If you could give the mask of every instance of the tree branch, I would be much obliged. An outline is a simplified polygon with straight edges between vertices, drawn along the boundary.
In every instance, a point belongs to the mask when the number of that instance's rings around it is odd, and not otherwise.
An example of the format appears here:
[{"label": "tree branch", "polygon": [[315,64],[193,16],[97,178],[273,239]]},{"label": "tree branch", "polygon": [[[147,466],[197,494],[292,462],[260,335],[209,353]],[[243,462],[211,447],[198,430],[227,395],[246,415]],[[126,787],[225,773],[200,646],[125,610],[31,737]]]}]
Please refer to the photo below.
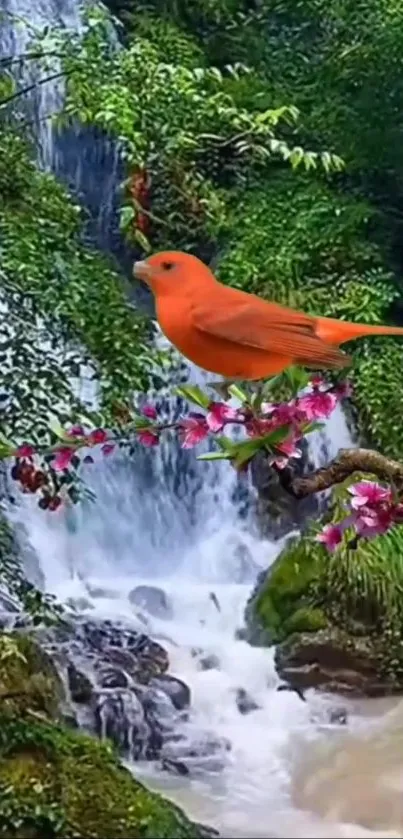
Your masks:
[{"label": "tree branch", "polygon": [[277,470],[281,486],[296,499],[301,499],[325,490],[343,482],[347,478],[357,472],[372,474],[382,481],[393,483],[397,490],[403,490],[403,464],[388,458],[373,450],[359,448],[357,449],[341,449],[335,459],[328,465],[317,470],[312,474],[301,477],[294,477],[291,469]]}]

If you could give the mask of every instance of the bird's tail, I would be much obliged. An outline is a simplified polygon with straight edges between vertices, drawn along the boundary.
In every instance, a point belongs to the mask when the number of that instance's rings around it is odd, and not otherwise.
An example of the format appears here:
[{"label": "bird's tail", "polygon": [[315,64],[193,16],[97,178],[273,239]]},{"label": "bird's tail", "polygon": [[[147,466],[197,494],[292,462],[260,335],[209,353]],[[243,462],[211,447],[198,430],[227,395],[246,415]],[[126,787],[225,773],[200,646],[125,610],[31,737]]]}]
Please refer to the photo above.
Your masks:
[{"label": "bird's tail", "polygon": [[316,322],[316,335],[327,343],[337,346],[349,341],[368,336],[403,336],[403,327],[375,325],[360,324],[325,318],[318,318]]}]

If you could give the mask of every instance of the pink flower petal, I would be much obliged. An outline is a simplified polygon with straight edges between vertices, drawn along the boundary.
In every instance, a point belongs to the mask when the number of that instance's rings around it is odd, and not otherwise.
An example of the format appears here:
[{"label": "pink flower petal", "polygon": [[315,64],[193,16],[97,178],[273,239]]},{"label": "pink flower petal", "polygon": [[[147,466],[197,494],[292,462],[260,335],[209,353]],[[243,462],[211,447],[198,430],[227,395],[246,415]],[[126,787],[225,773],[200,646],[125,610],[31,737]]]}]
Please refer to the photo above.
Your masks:
[{"label": "pink flower petal", "polygon": [[106,442],[108,438],[108,433],[104,429],[98,428],[90,432],[88,436],[88,440],[90,444],[97,445]]},{"label": "pink flower petal", "polygon": [[111,454],[113,451],[115,447],[115,444],[107,443],[103,445],[101,450],[103,454],[103,455],[107,456]]},{"label": "pink flower petal", "polygon": [[322,392],[318,390],[310,394],[306,394],[299,399],[299,407],[304,412],[306,419],[310,421],[327,418],[331,415],[337,404],[337,398],[333,392]]},{"label": "pink flower petal", "polygon": [[141,413],[148,418],[153,420],[157,419],[158,414],[157,413],[157,409],[152,405],[146,405],[141,409]]},{"label": "pink flower petal", "polygon": [[25,443],[18,447],[14,453],[14,457],[25,458],[32,458],[35,453],[33,446],[27,443]]},{"label": "pink flower petal", "polygon": [[340,527],[332,524],[327,524],[323,529],[316,537],[316,541],[324,544],[327,549],[332,553],[336,548],[342,541],[342,531]]},{"label": "pink flower petal", "polygon": [[79,425],[74,425],[66,432],[69,437],[85,437],[85,431],[83,427]]},{"label": "pink flower petal", "polygon": [[181,442],[181,447],[187,449],[192,448],[200,443],[207,437],[209,430],[205,417],[202,415],[193,415],[181,420],[179,426],[179,438]]},{"label": "pink flower petal", "polygon": [[142,445],[149,447],[153,447],[159,445],[159,435],[157,431],[150,428],[144,429],[138,429],[137,434],[138,438]]},{"label": "pink flower petal", "polygon": [[238,419],[240,415],[239,411],[223,403],[212,402],[209,406],[208,412],[206,418],[208,428],[214,433],[221,431],[227,423]]},{"label": "pink flower petal", "polygon": [[74,449],[69,447],[61,447],[56,451],[54,459],[52,461],[52,468],[56,471],[62,471],[68,467],[74,454]]}]

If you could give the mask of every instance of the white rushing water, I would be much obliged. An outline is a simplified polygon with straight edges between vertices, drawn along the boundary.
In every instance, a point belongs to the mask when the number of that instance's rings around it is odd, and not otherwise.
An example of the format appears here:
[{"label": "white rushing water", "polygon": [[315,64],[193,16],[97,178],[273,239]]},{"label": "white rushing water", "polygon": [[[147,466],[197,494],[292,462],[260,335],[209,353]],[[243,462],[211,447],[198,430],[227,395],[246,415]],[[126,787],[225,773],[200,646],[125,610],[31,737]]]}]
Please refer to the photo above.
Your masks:
[{"label": "white rushing water", "polygon": [[[132,460],[120,456],[86,467],[87,478],[97,494],[97,503],[73,510],[67,522],[63,514],[43,514],[29,499],[17,514],[23,519],[30,541],[38,555],[47,588],[62,599],[85,597],[92,607],[89,615],[123,620],[133,627],[143,629],[127,596],[136,584],[153,584],[161,587],[172,601],[173,617],[170,621],[148,617],[147,632],[167,646],[171,663],[170,672],[185,681],[191,689],[193,703],[188,735],[197,738],[198,730],[207,729],[232,743],[224,770],[183,778],[160,772],[153,763],[135,764],[132,770],[184,806],[193,817],[217,827],[224,836],[296,837],[325,836],[377,836],[358,825],[330,821],[295,806],[293,787],[294,772],[306,750],[312,752],[325,736],[341,737],[337,727],[328,724],[330,709],[341,701],[309,692],[305,703],[294,692],[277,692],[279,681],[274,668],[272,650],[254,648],[234,635],[242,624],[244,607],[258,570],[270,566],[281,545],[259,539],[236,491],[236,474],[227,463],[196,463],[194,452],[181,452],[172,441],[151,452],[140,450]],[[334,448],[349,441],[342,413],[332,422]],[[244,688],[258,707],[244,716],[235,704],[237,689]],[[219,667],[203,671],[192,653],[196,647],[219,661]],[[360,729],[361,721],[357,709],[350,707],[349,726]],[[90,586],[103,587],[106,597],[91,598]],[[320,452],[324,436],[314,447]],[[220,612],[210,597],[215,593]]]},{"label": "white rushing water", "polygon": [[[340,701],[308,692],[305,703],[293,692],[278,692],[272,650],[252,648],[234,635],[241,624],[245,604],[259,570],[270,565],[281,546],[259,539],[247,510],[248,486],[237,486],[235,473],[226,463],[196,463],[194,453],[181,451],[169,442],[153,452],[138,451],[133,459],[115,456],[86,468],[86,476],[97,494],[97,503],[76,508],[66,517],[64,512],[48,514],[38,510],[34,500],[25,498],[13,515],[23,521],[30,542],[36,552],[47,588],[63,601],[84,596],[91,608],[89,615],[125,620],[132,627],[145,631],[127,597],[132,588],[142,582],[161,586],[173,602],[173,619],[164,621],[149,617],[146,631],[163,642],[170,654],[171,673],[183,679],[192,689],[192,707],[189,736],[204,728],[230,741],[232,747],[223,771],[188,778],[174,777],[158,771],[153,764],[135,764],[131,770],[184,806],[191,816],[217,827],[224,836],[253,837],[397,836],[401,833],[376,832],[376,818],[368,825],[360,809],[327,806],[330,784],[337,786],[337,772],[325,777],[319,791],[297,777],[318,754],[318,767],[308,770],[320,775],[322,744],[343,743],[341,731],[328,723],[330,709]],[[105,144],[90,164],[70,139],[57,149],[49,116],[58,110],[63,84],[56,80],[28,93],[28,110],[34,117],[41,165],[56,170],[82,194],[92,189],[89,204],[95,206],[95,224],[104,244],[107,237],[117,177],[117,157],[112,152],[105,164]],[[75,28],[79,25],[78,0],[3,0],[0,38],[2,58],[24,54],[32,34],[27,23],[36,27],[61,23]],[[329,421],[325,435],[315,435],[310,454],[317,465],[351,442],[343,414],[339,409]],[[369,710],[365,719],[350,702],[347,739],[352,731],[372,730],[377,712]],[[238,688],[245,689],[258,707],[244,716],[239,712],[235,699]],[[203,671],[191,651],[195,647],[218,659],[219,667]],[[28,63],[20,70],[24,85],[44,77],[45,72]],[[352,752],[352,765],[345,764],[351,786],[357,779]],[[91,585],[105,589],[105,597],[91,597]],[[345,783],[339,796],[346,801],[349,790]],[[214,591],[220,611],[210,597]],[[96,192],[99,184],[104,184],[102,195]]]}]

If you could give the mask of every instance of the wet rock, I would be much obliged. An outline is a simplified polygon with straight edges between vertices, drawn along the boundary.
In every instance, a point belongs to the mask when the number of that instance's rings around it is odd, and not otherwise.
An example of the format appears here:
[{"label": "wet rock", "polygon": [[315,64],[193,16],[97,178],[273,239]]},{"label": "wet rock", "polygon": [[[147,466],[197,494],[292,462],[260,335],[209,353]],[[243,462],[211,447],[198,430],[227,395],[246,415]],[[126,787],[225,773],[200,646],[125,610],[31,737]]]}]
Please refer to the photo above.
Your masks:
[{"label": "wet rock", "polygon": [[110,738],[124,755],[134,760],[139,759],[145,750],[149,735],[149,730],[145,720],[143,708],[138,698],[134,692],[127,690],[121,690],[114,692],[99,692],[96,697],[95,718],[96,732],[100,738]]},{"label": "wet rock", "polygon": [[[283,488],[279,480],[278,474],[270,465],[267,458],[263,453],[258,453],[251,463],[251,473],[252,483],[256,487],[258,494],[257,514],[263,535],[277,539],[281,538],[292,530],[297,528],[302,530],[306,527],[307,521],[315,516],[320,508],[320,503],[313,495],[301,500],[295,498]],[[309,471],[308,447],[306,441],[302,442],[302,457],[292,465],[295,477],[301,477]]]},{"label": "wet rock", "polygon": [[340,707],[331,710],[329,714],[329,723],[337,725],[346,725],[348,721],[348,714],[346,708]]},{"label": "wet rock", "polygon": [[372,637],[351,637],[348,633],[333,627],[316,633],[294,634],[276,649],[275,660],[279,674],[293,685],[302,688],[314,687],[326,691],[357,697],[364,696],[373,697],[389,695],[401,691],[401,685],[381,677],[379,666],[379,653],[376,648]]},{"label": "wet rock", "polygon": [[200,649],[193,649],[192,654],[198,661],[201,670],[205,671],[213,669],[220,669],[220,661],[218,657],[215,653],[207,653]]},{"label": "wet rock", "polygon": [[146,634],[113,624],[110,620],[100,621],[85,620],[77,624],[76,638],[87,650],[89,654],[95,654],[111,663],[122,667],[138,682],[145,684],[154,676],[162,675],[168,668],[169,664],[167,652],[161,645],[151,639]]},{"label": "wet rock", "polygon": [[73,662],[69,662],[67,666],[67,677],[69,690],[72,701],[78,704],[85,704],[90,702],[93,694],[93,686],[89,678],[77,668]]},{"label": "wet rock", "polygon": [[306,701],[305,695],[304,694],[302,690],[294,685],[287,683],[278,686],[277,689],[278,692],[282,692],[286,691],[295,692],[299,697],[302,701]]},{"label": "wet rock", "polygon": [[131,590],[129,594],[129,601],[132,605],[145,610],[155,617],[162,619],[171,619],[173,616],[173,611],[172,604],[166,593],[160,588],[156,586],[140,585]]},{"label": "wet rock", "polygon": [[0,591],[0,611],[3,612],[17,614],[21,611],[19,607],[10,595],[5,592]]},{"label": "wet rock", "polygon": [[109,689],[120,688],[127,688],[129,685],[129,680],[126,673],[118,668],[111,667],[101,671],[98,677],[99,685],[103,688]]},{"label": "wet rock", "polygon": [[170,699],[175,709],[180,711],[190,706],[191,698],[190,688],[178,678],[166,674],[158,677],[152,678],[150,682],[151,686],[158,688],[165,692]]},{"label": "wet rock", "polygon": [[170,772],[179,776],[185,776],[189,775],[189,770],[185,763],[181,761],[167,758],[164,758],[161,763],[162,769],[166,770]]},{"label": "wet rock", "polygon": [[74,611],[79,613],[92,610],[94,609],[94,605],[86,598],[81,596],[79,597],[71,597],[66,600],[66,606],[71,608]]},{"label": "wet rock", "polygon": [[259,705],[244,688],[239,688],[236,692],[236,701],[237,707],[240,713],[244,715],[259,709]]},{"label": "wet rock", "polygon": [[120,668],[135,679],[139,670],[139,664],[135,656],[130,652],[117,647],[111,647],[113,646],[105,648],[103,656],[105,660]]},{"label": "wet rock", "polygon": [[200,732],[198,737],[189,741],[188,738],[179,736],[163,744],[162,758],[181,762],[185,764],[190,774],[209,772],[221,772],[225,765],[227,760],[226,756],[231,747],[230,742],[225,738],[216,737],[208,732]]}]

